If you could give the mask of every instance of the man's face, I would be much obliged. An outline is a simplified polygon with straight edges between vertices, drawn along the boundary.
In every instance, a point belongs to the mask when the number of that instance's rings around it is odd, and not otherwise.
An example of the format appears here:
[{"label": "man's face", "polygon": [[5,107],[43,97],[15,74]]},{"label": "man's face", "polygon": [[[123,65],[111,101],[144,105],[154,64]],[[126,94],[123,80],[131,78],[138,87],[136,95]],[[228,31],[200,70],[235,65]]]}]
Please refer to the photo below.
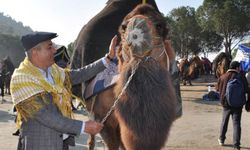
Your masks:
[{"label": "man's face", "polygon": [[56,53],[56,50],[53,45],[51,41],[52,40],[48,40],[46,41],[45,41],[39,44],[41,46],[37,49],[36,49],[35,53],[37,61],[43,66],[41,67],[47,68],[51,66],[54,62],[54,53]]}]

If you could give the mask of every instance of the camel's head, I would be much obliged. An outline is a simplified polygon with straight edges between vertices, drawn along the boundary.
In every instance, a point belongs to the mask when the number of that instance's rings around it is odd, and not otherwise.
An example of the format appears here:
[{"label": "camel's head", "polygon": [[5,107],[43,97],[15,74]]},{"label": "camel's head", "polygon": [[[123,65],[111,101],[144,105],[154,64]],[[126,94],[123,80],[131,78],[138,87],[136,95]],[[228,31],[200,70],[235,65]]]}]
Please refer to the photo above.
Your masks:
[{"label": "camel's head", "polygon": [[117,55],[119,60],[119,69],[126,64],[127,64],[134,60],[140,60],[144,59],[148,56],[151,56],[156,59],[159,57],[167,55],[168,59],[174,60],[175,56],[173,50],[169,44],[166,39],[168,33],[168,29],[166,27],[166,23],[164,17],[160,14],[151,6],[146,4],[142,4],[137,6],[136,8],[125,17],[120,27],[121,45]]}]

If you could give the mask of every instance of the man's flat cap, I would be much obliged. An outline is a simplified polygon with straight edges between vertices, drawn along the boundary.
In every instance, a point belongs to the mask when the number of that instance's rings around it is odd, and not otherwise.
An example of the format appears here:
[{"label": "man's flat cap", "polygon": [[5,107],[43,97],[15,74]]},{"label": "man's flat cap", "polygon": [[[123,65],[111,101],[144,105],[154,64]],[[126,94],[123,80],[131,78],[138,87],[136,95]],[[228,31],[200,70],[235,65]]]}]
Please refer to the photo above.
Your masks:
[{"label": "man's flat cap", "polygon": [[57,37],[57,33],[45,32],[32,32],[34,33],[27,34],[21,37],[21,41],[23,45],[23,46],[25,49],[25,51],[28,51],[29,50],[38,44],[45,41],[50,40],[56,37]]}]

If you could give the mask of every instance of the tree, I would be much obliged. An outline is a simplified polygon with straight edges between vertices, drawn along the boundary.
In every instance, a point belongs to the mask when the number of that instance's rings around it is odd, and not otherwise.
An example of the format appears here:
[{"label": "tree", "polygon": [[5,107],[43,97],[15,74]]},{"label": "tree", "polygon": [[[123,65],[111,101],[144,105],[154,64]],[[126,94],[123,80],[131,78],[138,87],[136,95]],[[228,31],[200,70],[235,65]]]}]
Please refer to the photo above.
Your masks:
[{"label": "tree", "polygon": [[203,5],[198,8],[197,13],[197,17],[199,21],[198,21],[202,28],[206,31],[213,31],[218,34],[224,38],[223,43],[225,50],[226,53],[231,54],[232,44],[237,44],[245,38],[243,37],[245,37],[250,34],[250,1],[248,0],[204,0]]},{"label": "tree", "polygon": [[202,31],[200,37],[200,45],[202,48],[201,52],[203,52],[205,56],[210,52],[216,52],[220,51],[220,50],[222,47],[223,37],[222,37],[214,32],[212,31]]},{"label": "tree", "polygon": [[25,34],[33,32],[32,31],[32,29],[30,27],[26,26],[24,26],[22,22],[17,22],[12,18],[10,16],[6,16],[2,13],[0,11],[0,33],[3,34],[15,36],[21,36]]},{"label": "tree", "polygon": [[3,34],[0,33],[0,42],[1,40],[0,47],[0,59],[2,59],[6,57],[7,56],[9,56],[14,64],[15,67],[17,67],[22,60],[23,60],[25,56],[24,49],[21,43],[20,38],[19,36],[15,36]]},{"label": "tree", "polygon": [[187,6],[188,7],[180,7],[176,9],[173,9],[170,13],[166,18],[167,22],[170,27],[170,33],[171,39],[173,43],[173,46],[178,54],[182,57],[186,56],[186,57],[190,54],[197,54],[199,53],[201,48],[199,46],[199,40],[201,29],[198,24],[195,18],[195,9]]}]

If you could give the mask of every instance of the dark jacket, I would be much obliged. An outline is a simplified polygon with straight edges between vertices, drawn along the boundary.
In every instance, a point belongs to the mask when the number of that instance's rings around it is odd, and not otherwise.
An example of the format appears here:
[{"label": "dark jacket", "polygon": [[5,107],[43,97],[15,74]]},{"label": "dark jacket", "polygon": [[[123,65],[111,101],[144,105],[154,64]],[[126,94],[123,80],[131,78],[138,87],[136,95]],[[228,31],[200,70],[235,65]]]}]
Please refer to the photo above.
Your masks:
[{"label": "dark jacket", "polygon": [[[237,70],[233,69],[230,69],[218,79],[216,88],[217,90],[220,94],[220,100],[223,107],[228,107],[227,101],[226,101],[225,97],[227,82],[231,79],[238,73]],[[248,98],[249,100],[249,96],[248,92],[249,94],[248,84],[247,80],[243,73],[241,71],[240,76],[242,81],[244,85],[245,94],[246,93],[248,94]]]}]

